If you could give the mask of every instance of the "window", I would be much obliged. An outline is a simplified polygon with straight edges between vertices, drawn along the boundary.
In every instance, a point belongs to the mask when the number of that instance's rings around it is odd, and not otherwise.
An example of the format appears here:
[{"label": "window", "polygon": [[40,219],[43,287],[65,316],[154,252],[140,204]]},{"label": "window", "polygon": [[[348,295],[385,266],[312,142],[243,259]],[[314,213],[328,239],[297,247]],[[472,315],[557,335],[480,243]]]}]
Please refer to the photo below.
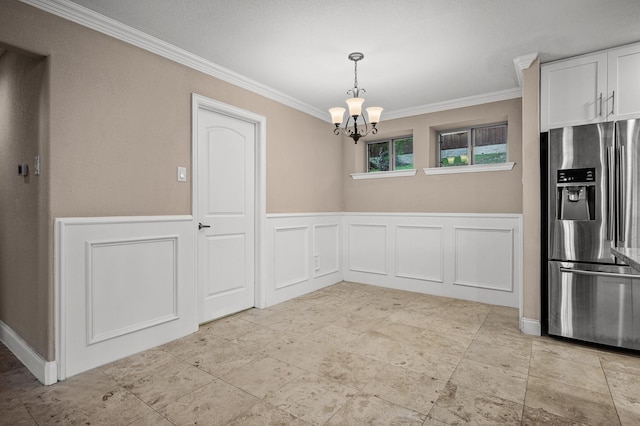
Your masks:
[{"label": "window", "polygon": [[373,172],[413,169],[413,137],[404,137],[387,140],[367,142],[367,172]]},{"label": "window", "polygon": [[505,163],[507,160],[507,124],[492,125],[462,129],[455,131],[440,132],[438,136],[439,140],[439,166],[444,167],[472,165],[473,164],[486,164]]}]

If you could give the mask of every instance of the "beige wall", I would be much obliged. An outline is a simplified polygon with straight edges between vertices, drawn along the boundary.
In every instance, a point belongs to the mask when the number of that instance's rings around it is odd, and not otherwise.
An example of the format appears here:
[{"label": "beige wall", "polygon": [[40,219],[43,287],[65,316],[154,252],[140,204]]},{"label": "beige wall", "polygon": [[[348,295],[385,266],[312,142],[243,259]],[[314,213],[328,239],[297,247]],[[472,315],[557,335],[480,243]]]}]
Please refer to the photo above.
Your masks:
[{"label": "beige wall", "polygon": [[[369,136],[366,140],[374,140],[403,135],[414,135],[414,167],[418,169],[417,176],[363,180],[352,180],[350,173],[365,171],[365,138],[356,145],[346,140],[344,146],[344,172],[343,177],[345,210],[352,212],[431,212],[522,213],[522,119],[521,98],[510,100],[393,120],[383,121],[379,124],[380,132],[374,136]],[[497,122],[508,122],[508,160],[516,163],[512,171],[438,175],[424,175],[422,168],[436,166],[436,131]]]},{"label": "beige wall", "polygon": [[[48,328],[44,326],[48,323],[50,312],[48,285],[48,226],[47,177],[34,175],[34,157],[42,153],[47,140],[46,129],[48,120],[46,108],[47,61],[43,58],[8,50],[0,58],[0,150],[0,321],[10,325],[18,334],[32,337],[30,343],[39,353],[47,353]],[[17,166],[21,163],[28,163],[29,173],[26,177],[18,176]],[[47,165],[43,162],[42,167],[46,169]]]},{"label": "beige wall", "polygon": [[541,241],[540,234],[541,230],[540,219],[540,157],[539,96],[540,66],[538,59],[528,69],[523,70],[523,155],[525,160],[523,171],[523,229],[524,239],[523,256],[524,260],[523,305],[523,314],[524,318],[540,320],[540,283],[541,279],[540,270],[540,247]]},{"label": "beige wall", "polygon": [[[50,81],[49,158],[43,159],[50,164],[43,171],[43,179],[50,179],[50,210],[47,216],[46,228],[50,236],[55,217],[83,216],[191,214],[190,184],[176,182],[176,166],[191,166],[191,93],[197,93],[265,116],[267,120],[267,212],[317,212],[342,210],[342,145],[326,122],[196,71],[34,8],[14,0],[3,1],[0,17],[0,42],[48,57]],[[53,360],[53,270],[50,264],[44,284],[31,275],[20,283],[20,293],[13,282],[2,282],[0,287],[13,289],[2,303],[16,307],[15,314],[6,322],[45,358]],[[52,249],[52,239],[46,235],[38,235],[38,243],[48,251]],[[33,303],[33,298],[45,300],[40,304]],[[8,260],[10,255],[4,251],[0,255]],[[26,256],[28,252],[23,251],[15,256]]]}]

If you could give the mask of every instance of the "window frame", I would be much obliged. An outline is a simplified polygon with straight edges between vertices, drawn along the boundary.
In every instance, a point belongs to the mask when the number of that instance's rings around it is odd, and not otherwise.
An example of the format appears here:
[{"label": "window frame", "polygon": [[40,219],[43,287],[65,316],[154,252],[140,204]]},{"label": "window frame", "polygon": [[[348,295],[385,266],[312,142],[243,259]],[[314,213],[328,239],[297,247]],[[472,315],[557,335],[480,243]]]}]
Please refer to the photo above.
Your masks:
[{"label": "window frame", "polygon": [[[496,165],[509,163],[508,134],[508,122],[496,122],[498,123],[482,124],[483,125],[472,126],[449,130],[443,130],[437,132],[436,168],[441,168],[445,169],[485,165]],[[495,127],[504,127],[506,135],[505,140],[506,156],[504,162],[478,164],[474,163],[476,130],[479,129],[492,128]],[[467,164],[454,166],[442,166],[442,137],[446,135],[462,133],[466,133],[468,134],[467,153],[469,161]]]},{"label": "window frame", "polygon": [[[405,136],[392,137],[392,138],[376,140],[367,141],[365,146],[366,156],[366,173],[378,173],[401,172],[407,170],[414,170],[413,147],[413,135],[403,135]],[[387,143],[389,150],[389,170],[383,170],[371,171],[370,168],[369,145],[381,144],[383,143]],[[412,153],[412,163],[410,169],[396,169],[396,154],[395,141],[403,139],[411,139]]]}]

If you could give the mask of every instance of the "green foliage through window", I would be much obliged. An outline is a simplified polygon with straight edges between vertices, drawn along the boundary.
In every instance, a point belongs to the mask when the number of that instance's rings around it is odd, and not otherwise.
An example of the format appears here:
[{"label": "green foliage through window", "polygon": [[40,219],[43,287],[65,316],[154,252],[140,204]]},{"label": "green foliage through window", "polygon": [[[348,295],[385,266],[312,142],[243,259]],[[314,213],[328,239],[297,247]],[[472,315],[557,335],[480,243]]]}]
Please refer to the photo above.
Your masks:
[{"label": "green foliage through window", "polygon": [[403,137],[401,138],[393,139],[381,141],[367,142],[367,172],[377,172],[395,170],[413,169],[413,137]]},{"label": "green foliage through window", "polygon": [[486,126],[463,129],[455,131],[443,132],[439,133],[439,155],[441,167],[460,166],[475,164],[486,164],[503,163],[507,161],[507,124],[498,124]]}]

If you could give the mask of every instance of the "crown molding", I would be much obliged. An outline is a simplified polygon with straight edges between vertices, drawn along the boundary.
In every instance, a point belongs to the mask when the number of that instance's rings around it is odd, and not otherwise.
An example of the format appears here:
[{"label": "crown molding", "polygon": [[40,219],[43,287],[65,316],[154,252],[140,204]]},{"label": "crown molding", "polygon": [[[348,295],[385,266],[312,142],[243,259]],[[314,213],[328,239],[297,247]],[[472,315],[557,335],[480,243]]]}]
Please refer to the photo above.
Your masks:
[{"label": "crown molding", "polygon": [[[327,122],[332,122],[326,112],[256,81],[248,78],[178,47],[91,10],[69,0],[19,0],[22,2],[50,13],[143,49],[183,65],[295,109]],[[521,88],[514,88],[501,91],[461,98],[393,111],[385,112],[384,120],[401,118],[494,102],[521,97]],[[536,53],[514,59],[519,83],[521,80],[521,70],[528,67],[538,57]]]},{"label": "crown molding", "polygon": [[22,2],[50,13],[143,49],[219,79],[267,98],[298,110],[326,121],[326,112],[258,82],[248,78],[164,41],[121,23],[68,0],[19,0]]},{"label": "crown molding", "polygon": [[538,51],[530,54],[517,57],[513,59],[514,65],[515,68],[519,86],[523,85],[522,84],[522,78],[523,70],[529,68],[532,64],[538,57]]},{"label": "crown molding", "polygon": [[522,96],[522,92],[521,88],[513,88],[500,91],[484,94],[450,100],[404,109],[389,112],[384,115],[385,120],[404,118],[412,116],[466,107],[518,98]]}]

